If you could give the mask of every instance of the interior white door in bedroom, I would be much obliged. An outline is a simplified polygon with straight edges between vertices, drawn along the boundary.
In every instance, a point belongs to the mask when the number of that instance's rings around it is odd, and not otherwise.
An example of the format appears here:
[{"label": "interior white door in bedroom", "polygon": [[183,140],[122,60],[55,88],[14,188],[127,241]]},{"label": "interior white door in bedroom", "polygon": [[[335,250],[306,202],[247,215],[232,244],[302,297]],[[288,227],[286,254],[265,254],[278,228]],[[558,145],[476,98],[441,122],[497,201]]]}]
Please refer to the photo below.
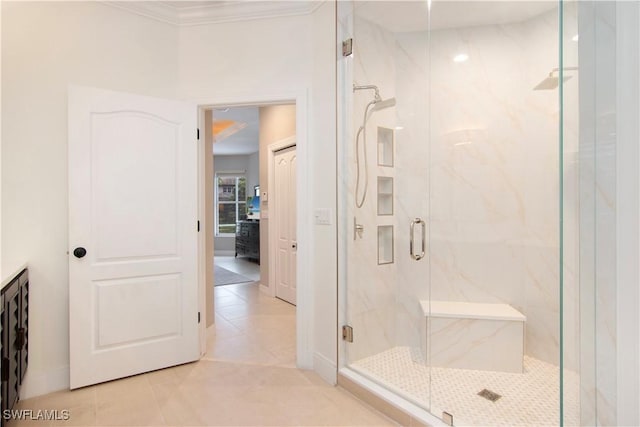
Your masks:
[{"label": "interior white door in bedroom", "polygon": [[69,256],[70,384],[72,389],[192,361],[199,359],[198,311],[197,238],[197,106],[180,102],[84,87],[70,87],[68,104],[69,220]]},{"label": "interior white door in bedroom", "polygon": [[277,221],[277,246],[275,279],[276,285],[276,297],[296,305],[296,297],[297,247],[296,224],[296,168],[297,164],[296,147],[292,146],[276,152],[274,156],[274,181],[275,185],[273,207],[271,220]]}]

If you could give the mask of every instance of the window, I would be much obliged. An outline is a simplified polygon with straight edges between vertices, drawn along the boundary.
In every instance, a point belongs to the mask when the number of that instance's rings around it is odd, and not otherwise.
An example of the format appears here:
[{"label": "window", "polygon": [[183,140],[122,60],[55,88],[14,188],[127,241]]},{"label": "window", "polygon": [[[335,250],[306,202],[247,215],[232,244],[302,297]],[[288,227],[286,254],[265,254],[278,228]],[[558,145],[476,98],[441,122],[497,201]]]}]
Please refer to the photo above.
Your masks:
[{"label": "window", "polygon": [[242,174],[221,173],[216,175],[216,187],[215,191],[216,197],[216,224],[215,235],[234,235],[237,221],[247,219],[246,198],[246,178]]}]

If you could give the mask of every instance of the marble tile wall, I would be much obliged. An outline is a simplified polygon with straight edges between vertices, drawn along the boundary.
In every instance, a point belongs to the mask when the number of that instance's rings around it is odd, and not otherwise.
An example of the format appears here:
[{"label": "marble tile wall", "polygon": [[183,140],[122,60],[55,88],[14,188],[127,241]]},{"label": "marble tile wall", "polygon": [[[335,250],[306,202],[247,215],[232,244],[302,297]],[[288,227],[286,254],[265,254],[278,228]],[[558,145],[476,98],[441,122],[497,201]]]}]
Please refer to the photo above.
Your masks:
[{"label": "marble tile wall", "polygon": [[[347,267],[348,285],[347,289],[348,319],[354,330],[354,343],[348,347],[349,360],[357,360],[388,349],[394,345],[395,339],[394,323],[395,309],[394,305],[398,287],[397,274],[397,245],[394,245],[394,263],[378,265],[378,237],[377,226],[390,225],[394,227],[394,236],[399,235],[394,216],[377,216],[377,176],[395,177],[395,168],[378,166],[377,151],[377,127],[396,128],[394,107],[369,113],[365,131],[360,134],[360,185],[357,196],[361,198],[366,180],[368,186],[363,208],[355,208],[356,163],[355,136],[363,122],[366,105],[374,99],[374,90],[351,91],[353,111],[349,124],[350,135],[345,146],[347,153],[347,164],[351,172],[347,182],[348,190],[347,215],[350,225],[354,220],[363,226],[362,238],[353,239],[353,227],[349,227],[350,232],[346,237],[349,243],[349,261]],[[383,100],[395,94],[395,63],[383,60],[393,53],[394,39],[391,33],[357,18],[357,7],[354,22],[356,32],[353,61],[353,85],[376,85]],[[373,68],[368,64],[376,64]],[[365,170],[365,154],[367,164]]]},{"label": "marble tile wall", "polygon": [[[432,298],[480,302],[506,302],[527,315],[525,348],[527,354],[551,363],[558,364],[559,318],[559,277],[558,90],[538,91],[531,90],[557,66],[557,14],[553,11],[522,23],[432,31],[431,38],[431,213]],[[456,63],[451,59],[461,51],[469,54],[468,62]]]}]

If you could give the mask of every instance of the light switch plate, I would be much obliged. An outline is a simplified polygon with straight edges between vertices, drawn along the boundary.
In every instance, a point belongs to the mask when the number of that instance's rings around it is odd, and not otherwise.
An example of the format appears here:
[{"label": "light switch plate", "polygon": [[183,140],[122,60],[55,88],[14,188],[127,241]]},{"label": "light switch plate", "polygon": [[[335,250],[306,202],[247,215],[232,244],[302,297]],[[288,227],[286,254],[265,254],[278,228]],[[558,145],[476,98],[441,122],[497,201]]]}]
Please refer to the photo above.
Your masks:
[{"label": "light switch plate", "polygon": [[317,208],[319,209],[315,209],[314,214],[315,220],[315,224],[320,225],[331,225],[332,223],[332,210],[329,208]]}]

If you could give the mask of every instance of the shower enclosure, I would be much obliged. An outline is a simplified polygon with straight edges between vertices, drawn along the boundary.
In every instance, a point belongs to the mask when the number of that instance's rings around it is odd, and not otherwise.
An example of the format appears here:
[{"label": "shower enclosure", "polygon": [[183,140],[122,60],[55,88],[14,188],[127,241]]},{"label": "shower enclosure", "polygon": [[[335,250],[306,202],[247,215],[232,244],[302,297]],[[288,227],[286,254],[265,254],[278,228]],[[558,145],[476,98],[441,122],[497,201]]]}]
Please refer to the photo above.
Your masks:
[{"label": "shower enclosure", "polygon": [[339,349],[341,371],[374,384],[411,406],[455,425],[578,425],[589,418],[585,404],[581,412],[580,347],[586,332],[580,330],[578,279],[578,96],[579,80],[577,4],[572,2],[516,1],[373,1],[337,2],[338,41],[344,48],[338,63],[338,114],[340,173],[340,318],[345,338]]}]

